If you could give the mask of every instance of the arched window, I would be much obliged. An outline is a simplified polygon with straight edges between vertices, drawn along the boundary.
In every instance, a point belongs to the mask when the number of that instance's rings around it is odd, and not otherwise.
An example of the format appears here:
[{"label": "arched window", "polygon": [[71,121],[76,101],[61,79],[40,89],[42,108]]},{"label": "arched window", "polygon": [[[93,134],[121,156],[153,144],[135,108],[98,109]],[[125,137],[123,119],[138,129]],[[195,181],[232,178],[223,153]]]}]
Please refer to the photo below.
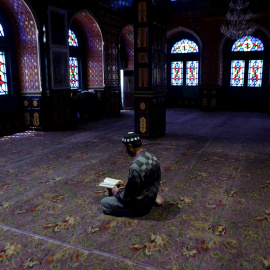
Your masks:
[{"label": "arched window", "polygon": [[238,40],[233,44],[232,49],[233,52],[248,51],[262,51],[264,50],[264,46],[261,40],[255,37],[251,36],[246,36]]},{"label": "arched window", "polygon": [[7,72],[6,53],[6,43],[4,31],[2,24],[0,24],[0,96],[7,95],[8,95],[8,85],[7,76],[8,78]]},{"label": "arched window", "polygon": [[186,39],[182,39],[181,41],[175,43],[172,48],[171,51],[171,53],[192,53],[199,52],[199,51],[198,47],[196,43],[190,40]]},{"label": "arched window", "polygon": [[[198,46],[194,41],[187,39],[182,39],[174,44],[171,49],[171,55],[175,54],[179,56],[175,57],[171,56],[171,60],[172,59],[176,61],[171,61],[171,86],[198,86],[199,78],[198,80],[199,72],[199,59],[198,61],[199,54],[199,50]],[[194,57],[189,57],[191,53]]]},{"label": "arched window", "polygon": [[223,46],[222,64],[221,69],[223,71],[222,76],[223,98],[223,104],[233,109],[258,110],[262,110],[267,105],[269,94],[269,74],[270,54],[269,56],[270,40],[263,30],[258,29],[251,35],[243,37],[237,40],[228,39],[224,39]]},{"label": "arched window", "polygon": [[70,51],[69,63],[70,69],[70,83],[71,89],[79,89],[80,87],[80,83],[79,64],[80,59],[79,52],[79,47],[78,40],[74,32],[70,29],[69,30],[69,36],[68,40]]},{"label": "arched window", "polygon": [[[264,45],[261,40],[255,37],[251,36],[245,36],[234,43],[231,50],[233,53],[231,62],[230,85],[232,87],[245,87],[243,86],[252,87],[262,87],[263,63],[263,55],[259,53],[264,51]],[[240,53],[246,53],[244,54]]]}]

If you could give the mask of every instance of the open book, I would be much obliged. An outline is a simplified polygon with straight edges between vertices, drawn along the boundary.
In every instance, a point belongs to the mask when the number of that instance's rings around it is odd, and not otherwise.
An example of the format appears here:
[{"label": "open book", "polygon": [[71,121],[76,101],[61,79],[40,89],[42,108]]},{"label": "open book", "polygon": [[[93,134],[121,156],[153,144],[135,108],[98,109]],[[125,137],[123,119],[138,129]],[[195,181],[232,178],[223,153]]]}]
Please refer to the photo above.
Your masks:
[{"label": "open book", "polygon": [[117,182],[118,183],[120,181],[122,180],[120,180],[107,177],[102,181],[104,182],[99,183],[99,186],[109,188],[113,188]]}]

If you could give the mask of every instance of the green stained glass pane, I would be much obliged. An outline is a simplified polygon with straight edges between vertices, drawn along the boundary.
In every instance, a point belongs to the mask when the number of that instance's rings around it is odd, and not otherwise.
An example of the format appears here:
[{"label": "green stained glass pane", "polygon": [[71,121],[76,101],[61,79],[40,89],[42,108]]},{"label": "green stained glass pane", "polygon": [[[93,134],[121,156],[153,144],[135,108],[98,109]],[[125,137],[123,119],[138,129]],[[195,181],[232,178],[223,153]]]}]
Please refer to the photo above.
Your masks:
[{"label": "green stained glass pane", "polygon": [[198,47],[196,43],[190,40],[186,39],[183,39],[175,43],[172,47],[171,52],[172,54],[177,53],[195,53],[199,52],[199,51]]},{"label": "green stained glass pane", "polygon": [[244,74],[245,60],[232,60],[231,63],[231,72],[230,85],[234,87],[240,87],[244,86]]},{"label": "green stained glass pane", "polygon": [[79,88],[79,84],[78,67],[78,59],[75,57],[71,57],[69,58],[70,70],[70,83],[71,89],[77,89]]},{"label": "green stained glass pane", "polygon": [[4,34],[4,31],[2,25],[0,23],[0,38],[2,36],[3,38]]},{"label": "green stained glass pane", "polygon": [[176,86],[183,85],[183,62],[181,61],[173,61],[175,62],[171,62],[171,85]]},{"label": "green stained glass pane", "polygon": [[264,49],[264,45],[261,40],[255,37],[251,36],[246,36],[238,40],[233,44],[232,49],[233,52],[240,52],[257,51],[263,51]]},{"label": "green stained glass pane", "polygon": [[69,46],[73,46],[78,47],[78,41],[76,36],[73,31],[69,29],[69,36],[68,43],[69,41]]},{"label": "green stained glass pane", "polygon": [[197,61],[187,61],[186,64],[186,85],[189,86],[197,86],[198,84],[198,70],[199,62]]},{"label": "green stained glass pane", "polygon": [[5,53],[2,51],[0,51],[0,95],[7,95],[8,93],[7,77],[6,68],[6,64]]},{"label": "green stained glass pane", "polygon": [[251,60],[249,61],[248,76],[248,87],[261,87],[262,83],[262,78],[263,64],[263,60]]}]

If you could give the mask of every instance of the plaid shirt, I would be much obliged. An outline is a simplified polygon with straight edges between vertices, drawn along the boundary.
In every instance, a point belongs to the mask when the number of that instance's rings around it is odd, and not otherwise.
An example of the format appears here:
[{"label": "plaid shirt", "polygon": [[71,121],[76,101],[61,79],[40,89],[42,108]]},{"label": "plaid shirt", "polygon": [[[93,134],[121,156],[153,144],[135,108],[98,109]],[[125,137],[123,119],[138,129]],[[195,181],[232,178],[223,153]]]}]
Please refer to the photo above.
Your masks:
[{"label": "plaid shirt", "polygon": [[156,157],[145,150],[143,150],[138,153],[133,162],[129,170],[129,174],[127,183],[125,189],[119,191],[114,195],[121,201],[131,207],[146,206],[152,207],[152,205],[155,201],[159,189],[161,177],[160,165]]}]

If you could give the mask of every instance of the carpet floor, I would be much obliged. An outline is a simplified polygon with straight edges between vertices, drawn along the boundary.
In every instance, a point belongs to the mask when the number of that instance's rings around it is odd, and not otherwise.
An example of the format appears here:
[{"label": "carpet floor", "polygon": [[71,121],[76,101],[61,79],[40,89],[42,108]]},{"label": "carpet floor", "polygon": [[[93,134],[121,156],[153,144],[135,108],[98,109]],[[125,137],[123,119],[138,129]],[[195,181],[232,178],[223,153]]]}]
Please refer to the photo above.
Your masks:
[{"label": "carpet floor", "polygon": [[125,180],[132,160],[123,150],[121,137],[129,131],[134,131],[134,111],[123,111],[117,116],[80,124],[72,130],[57,132],[28,131],[0,138],[0,269],[134,269],[210,270],[223,269],[250,269],[255,270],[270,269],[270,118],[268,114],[252,112],[206,112],[194,109],[179,109],[167,109],[167,124],[165,136],[153,139],[142,139],[144,148],[155,155],[161,163],[162,177],[160,192],[166,201],[162,207],[154,207],[148,216],[136,218],[128,218],[107,216],[102,213],[100,202],[107,195],[105,189],[97,186],[106,176]]}]

